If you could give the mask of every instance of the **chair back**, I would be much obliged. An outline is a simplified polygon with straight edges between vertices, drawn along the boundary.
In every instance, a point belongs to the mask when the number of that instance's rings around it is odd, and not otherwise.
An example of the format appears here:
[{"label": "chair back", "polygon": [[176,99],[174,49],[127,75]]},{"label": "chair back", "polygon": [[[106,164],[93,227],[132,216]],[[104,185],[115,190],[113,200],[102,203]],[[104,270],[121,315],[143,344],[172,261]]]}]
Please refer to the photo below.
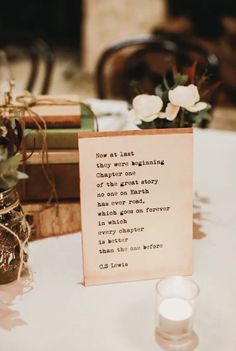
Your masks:
[{"label": "chair back", "polygon": [[169,80],[172,76],[173,63],[175,63],[180,72],[185,68],[193,64],[195,60],[197,63],[197,74],[202,75],[206,70],[212,78],[207,84],[212,84],[218,80],[218,60],[215,54],[209,52],[204,48],[194,43],[174,39],[165,35],[145,35],[143,36],[133,37],[114,42],[102,54],[97,62],[96,71],[96,88],[98,98],[105,99],[107,98],[131,100],[137,93],[142,92],[149,94],[153,94],[157,85],[162,83],[164,74]]},{"label": "chair back", "polygon": [[[49,91],[52,78],[54,63],[54,55],[48,44],[42,39],[30,40],[23,41],[16,38],[13,40],[7,38],[3,41],[0,37],[0,43],[1,49],[5,51],[10,66],[22,60],[27,63],[24,67],[27,72],[25,75],[26,77],[24,83],[23,89],[24,89],[32,93],[36,91],[36,84],[37,86],[37,93],[42,94],[47,94]],[[21,74],[23,78],[24,79],[24,74]],[[38,80],[41,83],[37,84]]]}]

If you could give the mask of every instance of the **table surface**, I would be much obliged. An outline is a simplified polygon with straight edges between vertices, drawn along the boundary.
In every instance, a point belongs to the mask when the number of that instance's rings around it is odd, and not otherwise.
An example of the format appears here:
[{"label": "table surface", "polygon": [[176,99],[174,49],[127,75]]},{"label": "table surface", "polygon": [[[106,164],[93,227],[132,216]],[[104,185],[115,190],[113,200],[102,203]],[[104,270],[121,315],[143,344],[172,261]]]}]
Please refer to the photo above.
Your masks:
[{"label": "table surface", "polygon": [[[16,282],[0,286],[0,350],[5,351],[73,351],[77,350],[86,351],[156,351],[161,349],[157,344],[154,337],[155,280],[86,287],[82,285],[81,233],[54,238],[50,238],[30,243],[29,249],[32,277],[21,292],[22,285]],[[236,278],[235,259],[236,237],[236,166],[235,162],[236,140],[236,133],[210,130],[194,130],[194,206],[195,238],[193,242],[194,278],[200,286],[200,293],[195,324],[195,329],[199,342],[196,351],[236,351],[236,335],[235,331],[236,319]]]}]

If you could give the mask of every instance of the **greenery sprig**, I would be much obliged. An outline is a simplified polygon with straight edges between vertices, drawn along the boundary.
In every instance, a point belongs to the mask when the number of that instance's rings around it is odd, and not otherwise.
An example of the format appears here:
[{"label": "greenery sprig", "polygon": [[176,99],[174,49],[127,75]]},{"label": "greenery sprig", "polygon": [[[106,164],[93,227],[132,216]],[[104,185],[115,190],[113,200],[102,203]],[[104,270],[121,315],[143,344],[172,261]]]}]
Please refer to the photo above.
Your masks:
[{"label": "greenery sprig", "polygon": [[212,117],[210,112],[211,108],[210,104],[201,100],[209,91],[202,92],[202,89],[209,78],[208,77],[205,71],[199,76],[196,72],[196,62],[194,62],[192,66],[188,67],[182,72],[177,71],[176,65],[172,64],[172,74],[171,79],[168,80],[166,76],[163,77],[162,83],[155,88],[155,95],[150,95],[143,93],[138,95],[133,99],[132,108],[130,112],[130,116],[133,120],[141,129],[160,128],[179,128],[191,127],[194,125],[201,125],[204,121],[209,122]]}]

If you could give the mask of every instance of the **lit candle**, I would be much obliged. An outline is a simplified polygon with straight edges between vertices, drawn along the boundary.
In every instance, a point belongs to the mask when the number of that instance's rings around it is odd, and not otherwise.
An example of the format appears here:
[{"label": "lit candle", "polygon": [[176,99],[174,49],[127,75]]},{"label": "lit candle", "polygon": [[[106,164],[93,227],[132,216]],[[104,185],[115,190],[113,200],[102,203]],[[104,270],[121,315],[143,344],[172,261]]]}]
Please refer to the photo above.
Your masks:
[{"label": "lit candle", "polygon": [[187,334],[192,327],[193,309],[189,302],[181,298],[176,297],[172,298],[167,298],[162,301],[159,306],[159,326],[163,333],[175,335]]}]

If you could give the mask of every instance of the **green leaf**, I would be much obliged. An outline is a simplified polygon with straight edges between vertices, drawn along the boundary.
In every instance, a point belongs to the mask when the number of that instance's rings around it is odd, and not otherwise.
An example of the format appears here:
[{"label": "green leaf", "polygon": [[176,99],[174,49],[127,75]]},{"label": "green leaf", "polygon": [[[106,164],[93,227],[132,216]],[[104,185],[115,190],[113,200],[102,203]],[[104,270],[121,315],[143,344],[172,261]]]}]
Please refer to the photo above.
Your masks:
[{"label": "green leaf", "polygon": [[167,89],[165,90],[170,90],[170,88],[167,80],[165,74],[163,77],[163,81],[164,87]]},{"label": "green leaf", "polygon": [[154,121],[150,122],[146,122],[142,121],[141,125],[138,126],[142,129],[155,129],[155,125]]},{"label": "green leaf", "polygon": [[207,103],[207,106],[204,111],[208,111],[212,108],[211,104]]},{"label": "green leaf", "polygon": [[194,121],[194,123],[198,124],[196,125],[200,124],[203,119],[203,114],[199,113],[197,114],[195,114],[193,119]]},{"label": "green leaf", "polygon": [[0,145],[0,162],[5,161],[7,159],[8,153],[7,148],[2,145]]},{"label": "green leaf", "polygon": [[21,155],[17,154],[1,162],[0,163],[0,188],[5,189],[7,189],[16,185],[18,181],[18,170],[17,170],[21,159]]},{"label": "green leaf", "polygon": [[29,178],[27,174],[23,173],[24,172],[17,171],[17,178],[18,180],[27,179]]},{"label": "green leaf", "polygon": [[140,81],[136,80],[131,80],[129,83],[130,87],[137,88],[139,88],[140,85]]},{"label": "green leaf", "polygon": [[163,96],[163,94],[164,92],[161,85],[157,85],[159,86],[156,86],[155,91],[155,95],[159,96],[161,99]]},{"label": "green leaf", "polygon": [[203,114],[202,114],[204,119],[208,120],[209,122],[212,118],[212,115],[206,111],[205,110]]},{"label": "green leaf", "polygon": [[81,127],[84,129],[90,129],[92,130],[94,128],[94,124],[96,119],[96,116],[90,106],[90,105],[84,103],[80,103],[81,109]]},{"label": "green leaf", "polygon": [[170,55],[169,55],[165,57],[164,60],[166,63],[173,64],[174,62],[174,58]]},{"label": "green leaf", "polygon": [[193,116],[193,120],[196,125],[198,125],[204,120],[210,121],[212,119],[212,115],[205,110],[203,111],[199,111],[198,113],[194,113]]},{"label": "green leaf", "polygon": [[179,85],[184,85],[186,84],[188,80],[188,76],[187,75],[183,75],[179,73],[176,73],[174,76],[174,82],[176,86]]}]

